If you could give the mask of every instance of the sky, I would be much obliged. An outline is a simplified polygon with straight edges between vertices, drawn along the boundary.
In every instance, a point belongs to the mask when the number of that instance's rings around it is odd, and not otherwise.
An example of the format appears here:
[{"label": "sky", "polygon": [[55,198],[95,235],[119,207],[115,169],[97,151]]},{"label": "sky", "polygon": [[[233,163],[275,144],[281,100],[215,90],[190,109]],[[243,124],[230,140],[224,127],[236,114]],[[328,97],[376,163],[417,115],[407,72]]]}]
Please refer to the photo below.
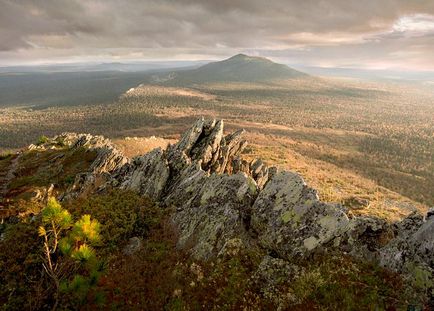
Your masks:
[{"label": "sky", "polygon": [[58,63],[91,62],[116,62],[178,60],[210,60],[226,58],[238,53],[268,57],[279,62],[309,66],[426,71],[434,71],[434,0],[225,0],[132,0],[128,1],[116,0],[51,0],[41,1],[0,0],[0,66]]}]

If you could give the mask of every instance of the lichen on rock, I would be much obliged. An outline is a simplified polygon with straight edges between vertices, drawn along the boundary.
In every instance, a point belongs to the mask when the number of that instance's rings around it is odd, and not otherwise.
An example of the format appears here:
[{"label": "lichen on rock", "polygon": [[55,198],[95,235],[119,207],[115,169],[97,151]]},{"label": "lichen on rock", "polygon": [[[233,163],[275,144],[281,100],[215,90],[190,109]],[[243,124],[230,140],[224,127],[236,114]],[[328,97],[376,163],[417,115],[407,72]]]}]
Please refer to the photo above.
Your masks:
[{"label": "lichen on rock", "polygon": [[289,172],[276,173],[260,193],[252,207],[252,227],[258,234],[259,243],[264,247],[277,252],[283,258],[292,258],[293,256],[306,255],[312,250],[338,236],[345,229],[349,222],[348,218],[341,207],[320,202],[315,191],[307,186],[299,174]]},{"label": "lichen on rock", "polygon": [[67,191],[68,195],[79,193],[91,185],[96,185],[98,177],[103,176],[105,181],[98,188],[117,187],[133,190],[158,202],[163,207],[175,207],[171,218],[178,230],[178,247],[188,251],[197,259],[208,259],[229,252],[233,241],[245,247],[254,245],[273,257],[264,257],[260,270],[266,271],[270,265],[286,266],[288,262],[310,258],[318,252],[327,251],[350,255],[356,258],[378,262],[383,266],[411,277],[426,285],[433,284],[434,258],[434,217],[432,212],[426,216],[412,214],[400,222],[392,224],[373,217],[350,217],[341,205],[321,202],[315,190],[307,185],[298,173],[287,171],[279,171],[273,167],[269,167],[260,159],[248,162],[240,156],[247,143],[243,138],[243,129],[224,136],[224,122],[200,118],[182,136],[178,143],[169,146],[167,150],[157,149],[131,160],[125,157],[105,138],[84,134],[62,134],[58,138],[71,148],[85,147],[97,151],[97,156],[89,171],[77,176],[73,186]]}]

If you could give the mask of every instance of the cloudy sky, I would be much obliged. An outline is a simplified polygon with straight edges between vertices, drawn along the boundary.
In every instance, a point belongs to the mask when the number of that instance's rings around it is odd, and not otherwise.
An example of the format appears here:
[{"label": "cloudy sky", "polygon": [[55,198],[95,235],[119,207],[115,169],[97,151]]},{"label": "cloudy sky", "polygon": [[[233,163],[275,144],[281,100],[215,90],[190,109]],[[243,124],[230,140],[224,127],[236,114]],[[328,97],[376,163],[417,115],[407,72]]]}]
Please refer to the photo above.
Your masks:
[{"label": "cloudy sky", "polygon": [[221,59],[240,52],[268,57],[281,62],[311,66],[417,70],[434,70],[434,0],[229,0],[128,0],[99,0],[95,1],[69,0],[26,1],[14,0],[0,0],[0,65],[10,65],[94,61],[200,60]]}]

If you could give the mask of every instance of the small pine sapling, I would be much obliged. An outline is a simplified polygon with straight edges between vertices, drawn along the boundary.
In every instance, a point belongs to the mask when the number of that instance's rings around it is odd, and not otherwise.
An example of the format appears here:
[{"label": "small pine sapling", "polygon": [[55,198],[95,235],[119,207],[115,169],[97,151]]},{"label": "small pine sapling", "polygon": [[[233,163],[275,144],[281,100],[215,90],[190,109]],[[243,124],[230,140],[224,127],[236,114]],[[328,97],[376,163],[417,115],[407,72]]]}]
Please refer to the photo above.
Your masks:
[{"label": "small pine sapling", "polygon": [[[104,264],[97,260],[95,251],[92,245],[96,245],[101,241],[100,230],[100,223],[89,215],[83,215],[79,220],[74,223],[71,214],[56,201],[56,199],[52,197],[48,199],[47,205],[42,211],[42,224],[38,230],[40,236],[44,238],[44,260],[43,267],[49,277],[53,280],[55,291],[53,310],[57,308],[59,297],[59,291],[71,291],[77,294],[81,297],[85,297],[89,289],[96,284],[100,275],[104,269]],[[62,266],[58,250],[62,253],[72,259],[79,264],[82,271],[86,271],[86,276],[75,274],[72,278],[71,273]],[[72,281],[68,282],[71,277]]]},{"label": "small pine sapling", "polygon": [[53,311],[57,307],[60,284],[60,279],[62,272],[60,268],[59,262],[54,259],[54,256],[58,248],[62,233],[70,228],[72,224],[72,217],[68,211],[62,208],[60,204],[56,200],[56,199],[52,197],[48,199],[47,206],[42,211],[42,225],[38,229],[39,235],[44,238],[44,258],[43,267],[47,274],[53,281],[55,289],[55,293]]}]

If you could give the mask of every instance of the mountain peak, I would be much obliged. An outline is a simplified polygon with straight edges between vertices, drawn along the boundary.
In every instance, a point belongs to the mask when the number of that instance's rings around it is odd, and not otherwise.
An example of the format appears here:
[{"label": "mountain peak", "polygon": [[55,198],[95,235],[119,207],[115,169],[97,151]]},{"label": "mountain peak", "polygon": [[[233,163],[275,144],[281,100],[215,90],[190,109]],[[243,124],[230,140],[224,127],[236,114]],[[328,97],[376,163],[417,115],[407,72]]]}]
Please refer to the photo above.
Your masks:
[{"label": "mountain peak", "polygon": [[179,84],[184,85],[208,82],[256,82],[298,78],[307,76],[307,74],[293,69],[283,64],[276,63],[264,57],[252,56],[240,53],[221,61],[212,62],[193,70],[180,72],[175,79],[170,81],[171,84]]},{"label": "mountain peak", "polygon": [[252,56],[241,53],[240,53],[222,61],[232,61],[230,60],[245,61],[257,60],[261,61],[272,62],[272,61],[266,58],[257,56]]},{"label": "mountain peak", "polygon": [[238,53],[240,54],[237,54],[229,58],[230,59],[243,59],[251,57],[247,55],[242,53]]}]

